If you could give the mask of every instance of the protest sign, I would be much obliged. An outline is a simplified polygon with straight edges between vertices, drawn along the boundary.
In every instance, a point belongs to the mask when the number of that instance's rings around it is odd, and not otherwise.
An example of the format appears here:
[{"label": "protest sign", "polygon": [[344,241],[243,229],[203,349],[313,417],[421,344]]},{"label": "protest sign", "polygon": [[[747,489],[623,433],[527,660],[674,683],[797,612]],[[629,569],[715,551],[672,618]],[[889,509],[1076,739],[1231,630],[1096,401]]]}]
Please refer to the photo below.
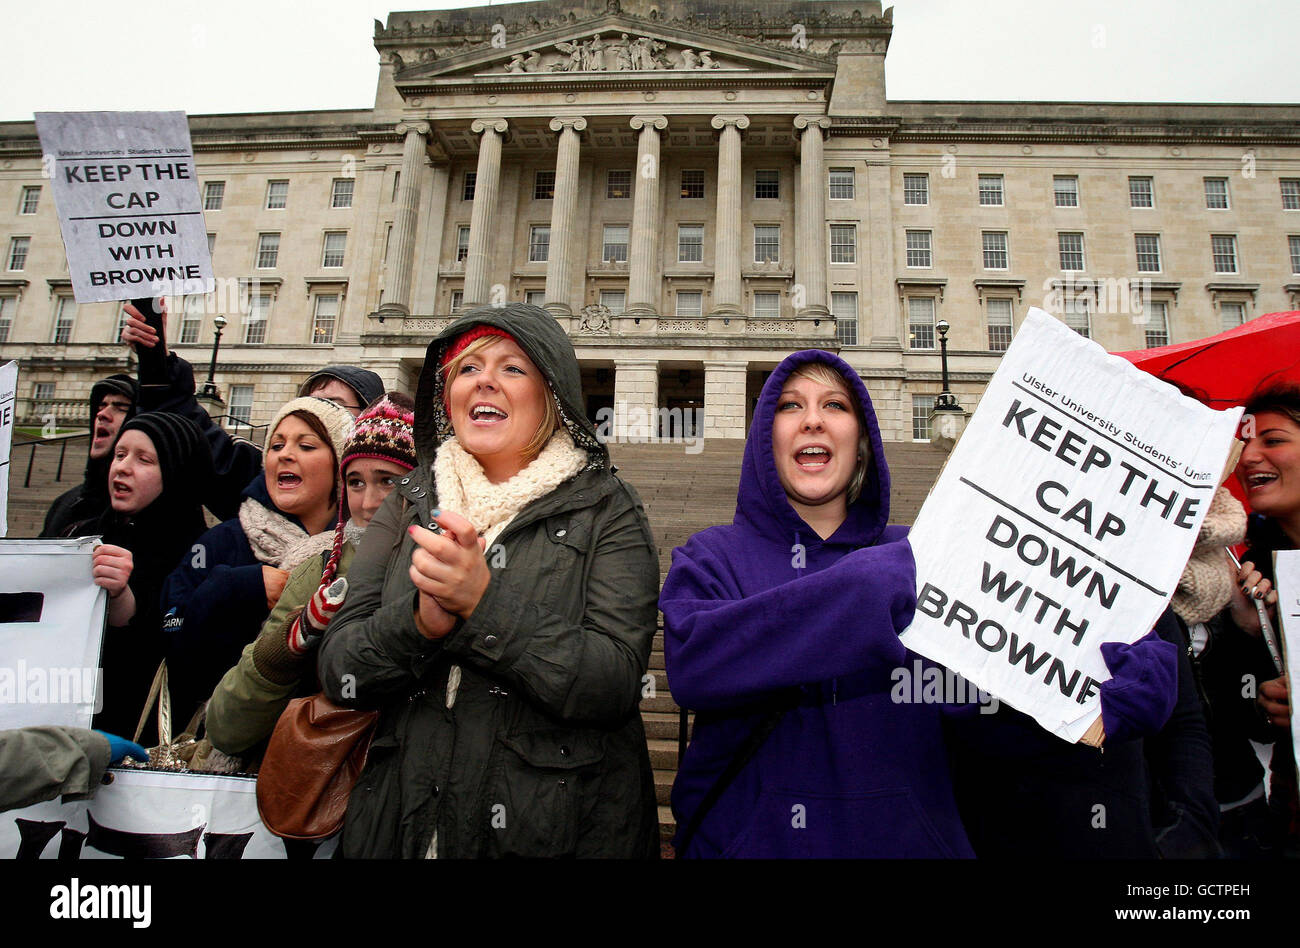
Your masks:
[{"label": "protest sign", "polygon": [[50,176],[76,301],[82,303],[210,292],[214,283],[187,119],[183,112],[68,112],[35,114],[46,174]]},{"label": "protest sign", "polygon": [[1290,729],[1293,747],[1293,761],[1300,767],[1300,721],[1295,713],[1296,697],[1296,683],[1300,681],[1300,550],[1278,551],[1274,555],[1274,573],[1278,595],[1278,615],[1281,622],[1285,665],[1290,687],[1290,704],[1292,711],[1290,718]]},{"label": "protest sign", "polygon": [[1223,471],[1242,410],[1212,411],[1080,336],[1043,311],[1032,308],[909,533],[917,567],[918,602],[914,622],[902,636],[904,645],[956,672],[1069,742],[1077,741],[1099,717],[1099,684],[1110,677],[1098,647],[1105,641],[1133,642],[1150,631],[1174,592]]},{"label": "protest sign", "polygon": [[107,593],[92,582],[92,549],[99,537],[68,540],[0,540],[0,730],[42,724],[89,728],[99,700],[99,660],[106,615]]},{"label": "protest sign", "polygon": [[269,832],[259,818],[256,802],[256,778],[213,774],[165,772],[117,768],[108,770],[106,785],[100,787],[91,800],[62,802],[55,800],[0,814],[0,859],[100,859],[115,858],[294,859],[328,858],[337,847],[337,836],[322,843],[282,840]]},{"label": "protest sign", "polygon": [[16,410],[17,362],[11,361],[0,366],[0,538],[7,536],[7,509],[12,440]]}]

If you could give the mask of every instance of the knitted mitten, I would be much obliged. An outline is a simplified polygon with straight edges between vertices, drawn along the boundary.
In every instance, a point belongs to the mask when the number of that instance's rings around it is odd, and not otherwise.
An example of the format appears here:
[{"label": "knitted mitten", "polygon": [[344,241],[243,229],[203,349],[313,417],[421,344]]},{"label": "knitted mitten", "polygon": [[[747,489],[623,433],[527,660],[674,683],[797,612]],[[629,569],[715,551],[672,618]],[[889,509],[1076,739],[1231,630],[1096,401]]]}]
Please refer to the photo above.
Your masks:
[{"label": "knitted mitten", "polygon": [[291,652],[298,655],[304,654],[315,644],[314,640],[323,634],[330,620],[342,605],[347,591],[347,578],[340,577],[327,586],[322,585],[313,595],[297,618],[292,624],[287,635],[287,645]]}]

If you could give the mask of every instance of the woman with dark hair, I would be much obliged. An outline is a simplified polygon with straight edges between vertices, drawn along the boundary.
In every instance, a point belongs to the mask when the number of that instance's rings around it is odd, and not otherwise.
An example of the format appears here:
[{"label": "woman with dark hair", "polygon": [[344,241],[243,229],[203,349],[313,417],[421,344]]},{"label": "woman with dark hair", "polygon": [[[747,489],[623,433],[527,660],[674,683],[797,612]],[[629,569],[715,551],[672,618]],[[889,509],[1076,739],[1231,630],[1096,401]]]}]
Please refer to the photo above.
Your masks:
[{"label": "woman with dark hair", "polygon": [[354,423],[349,411],[328,400],[302,396],[285,404],[273,419],[264,456],[264,471],[245,488],[238,515],[205,532],[167,579],[162,589],[163,629],[174,718],[183,725],[208,697],[224,672],[236,663],[245,644],[253,640],[282,592],[293,568],[333,545],[339,491],[337,459]]},{"label": "woman with dark hair", "polygon": [[324,633],[317,667],[324,692],[336,703],[381,712],[368,762],[350,798],[340,847],[347,858],[462,858],[508,856],[655,857],[659,849],[653,778],[638,705],[655,627],[656,556],[638,495],[612,473],[607,451],[585,415],[577,358],[567,335],[551,314],[533,305],[476,308],[452,324],[429,345],[415,405],[416,465],[373,517],[350,568],[347,599]]}]

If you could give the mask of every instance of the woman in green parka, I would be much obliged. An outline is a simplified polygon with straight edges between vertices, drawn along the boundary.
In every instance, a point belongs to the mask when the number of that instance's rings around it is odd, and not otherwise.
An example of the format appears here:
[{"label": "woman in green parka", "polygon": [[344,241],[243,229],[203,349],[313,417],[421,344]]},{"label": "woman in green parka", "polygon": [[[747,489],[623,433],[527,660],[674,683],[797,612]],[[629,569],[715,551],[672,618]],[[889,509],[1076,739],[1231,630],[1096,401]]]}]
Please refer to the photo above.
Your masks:
[{"label": "woman in green parka", "polygon": [[655,627],[658,568],[652,537],[638,496],[611,471],[608,453],[584,413],[577,359],[567,335],[550,313],[531,305],[477,308],[453,323],[429,345],[416,399],[416,466],[377,512],[352,562],[347,599],[325,632],[317,666],[323,690],[335,703],[382,712],[366,768],[350,797],[341,846],[344,857],[465,858],[506,856],[655,857],[659,849],[653,779],[638,705]]}]

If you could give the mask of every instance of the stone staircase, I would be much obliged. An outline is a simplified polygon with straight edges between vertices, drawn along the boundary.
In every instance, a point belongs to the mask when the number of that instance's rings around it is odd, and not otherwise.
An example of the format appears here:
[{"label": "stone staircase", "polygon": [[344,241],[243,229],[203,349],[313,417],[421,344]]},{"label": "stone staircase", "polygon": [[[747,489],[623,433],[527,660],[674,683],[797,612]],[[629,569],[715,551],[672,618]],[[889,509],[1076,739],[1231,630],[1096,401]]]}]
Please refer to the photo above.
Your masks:
[{"label": "stone staircase", "polygon": [[[30,538],[39,535],[47,511],[56,498],[82,481],[87,458],[88,444],[87,435],[72,436],[31,448],[32,439],[15,432],[8,471],[9,485],[7,512],[9,538]],[[23,486],[29,478],[30,464],[30,486]]]}]

